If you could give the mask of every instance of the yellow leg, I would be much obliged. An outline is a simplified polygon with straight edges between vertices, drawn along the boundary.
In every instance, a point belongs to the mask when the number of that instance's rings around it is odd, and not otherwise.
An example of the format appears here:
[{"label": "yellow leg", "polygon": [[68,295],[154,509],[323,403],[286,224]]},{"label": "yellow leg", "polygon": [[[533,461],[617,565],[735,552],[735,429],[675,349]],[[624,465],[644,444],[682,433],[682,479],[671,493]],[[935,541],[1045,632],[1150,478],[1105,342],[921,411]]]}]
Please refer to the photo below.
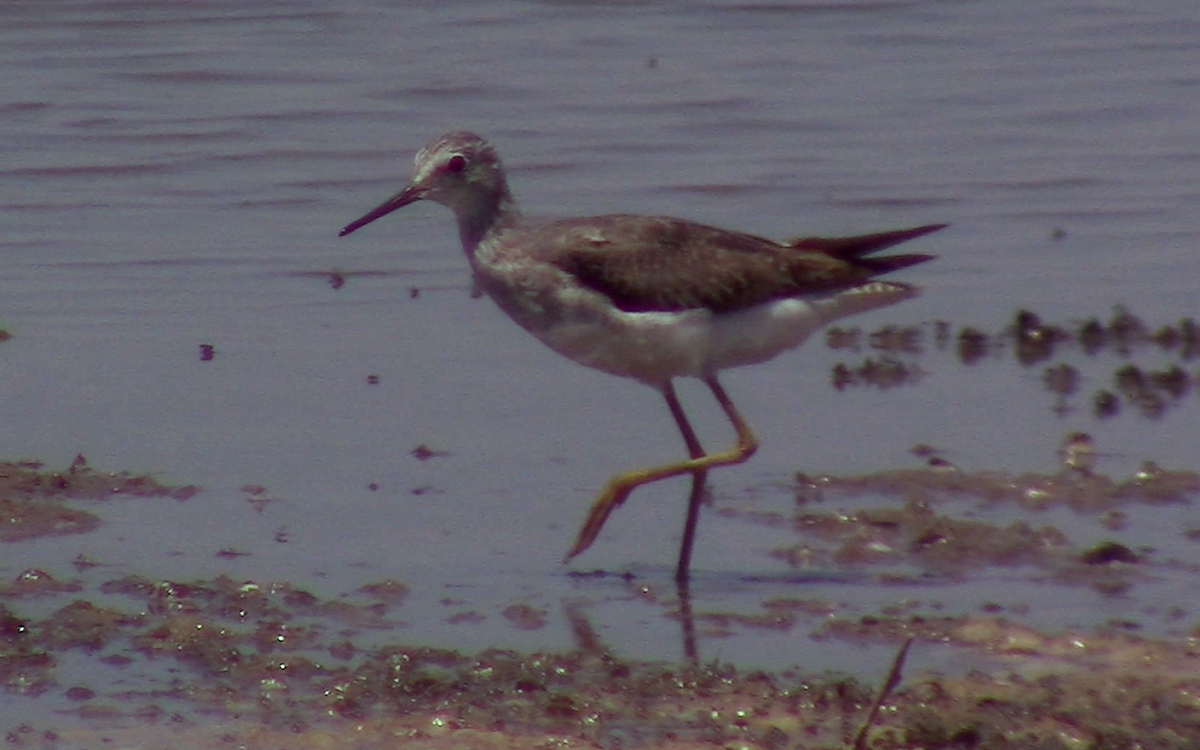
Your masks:
[{"label": "yellow leg", "polygon": [[[741,463],[750,457],[757,448],[757,440],[721,387],[715,376],[709,376],[705,380],[736,431],[738,439],[734,447],[725,452],[705,455],[672,464],[631,471],[616,475],[609,480],[593,504],[574,545],[564,558],[569,560],[587,549],[595,540],[611,512],[625,501],[631,492],[640,486],[683,474],[704,472],[711,467]],[[673,397],[673,388],[663,389],[669,403]]]}]

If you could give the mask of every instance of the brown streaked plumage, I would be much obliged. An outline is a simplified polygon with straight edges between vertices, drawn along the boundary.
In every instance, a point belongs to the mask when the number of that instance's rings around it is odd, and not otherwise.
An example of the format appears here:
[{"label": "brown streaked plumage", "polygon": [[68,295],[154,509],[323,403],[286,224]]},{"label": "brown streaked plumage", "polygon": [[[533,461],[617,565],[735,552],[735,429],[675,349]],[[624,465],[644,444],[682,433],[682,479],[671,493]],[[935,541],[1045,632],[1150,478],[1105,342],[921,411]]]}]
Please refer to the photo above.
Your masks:
[{"label": "brown streaked plumage", "polygon": [[[836,239],[806,238],[783,244],[755,236],[665,217],[611,215],[594,217],[581,226],[573,219],[548,223],[523,235],[537,250],[533,255],[565,271],[584,285],[608,297],[619,309],[627,312],[678,311],[703,307],[716,313],[734,312],[780,298],[815,292],[839,291],[864,283],[874,276],[931,259],[929,255],[901,255],[873,258],[863,256],[941,228],[941,224],[900,231]],[[599,229],[607,239],[589,242],[588,234]]]},{"label": "brown streaked plumage", "polygon": [[[490,296],[510,317],[552,349],[584,365],[646,383],[662,393],[687,445],[690,460],[615,475],[598,495],[567,559],[591,546],[611,512],[638,486],[690,472],[694,478],[676,574],[681,581],[687,577],[704,479],[709,468],[746,461],[758,444],[717,379],[719,370],[764,361],[798,345],[830,321],[913,297],[917,289],[902,283],[876,280],[876,276],[932,259],[925,254],[873,255],[897,244],[943,228],[944,223],[845,238],[810,237],[780,242],[674,218],[619,214],[541,222],[525,221],[517,208],[496,150],[478,135],[458,131],[437,138],[417,154],[415,173],[406,188],[342,229],[342,236],[418,199],[432,200],[452,208],[477,287]],[[704,379],[739,436],[736,445],[725,453],[705,453],[675,395],[672,379],[686,376]]]}]

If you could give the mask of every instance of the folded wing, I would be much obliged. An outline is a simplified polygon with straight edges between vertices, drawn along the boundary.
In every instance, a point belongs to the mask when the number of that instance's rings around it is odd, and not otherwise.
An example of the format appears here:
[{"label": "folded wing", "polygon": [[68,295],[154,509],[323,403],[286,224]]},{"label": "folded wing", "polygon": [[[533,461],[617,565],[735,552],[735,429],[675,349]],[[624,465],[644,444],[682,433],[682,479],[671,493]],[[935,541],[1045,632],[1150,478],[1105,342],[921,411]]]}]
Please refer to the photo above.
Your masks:
[{"label": "folded wing", "polygon": [[541,258],[575,277],[581,285],[607,295],[619,309],[629,312],[674,311],[706,307],[716,312],[732,312],[783,297],[845,290],[867,282],[875,276],[932,259],[931,255],[915,254],[870,257],[873,253],[945,227],[936,225],[843,238],[810,237],[779,243],[768,239],[664,217],[613,215],[553,222],[540,226],[537,244]]}]

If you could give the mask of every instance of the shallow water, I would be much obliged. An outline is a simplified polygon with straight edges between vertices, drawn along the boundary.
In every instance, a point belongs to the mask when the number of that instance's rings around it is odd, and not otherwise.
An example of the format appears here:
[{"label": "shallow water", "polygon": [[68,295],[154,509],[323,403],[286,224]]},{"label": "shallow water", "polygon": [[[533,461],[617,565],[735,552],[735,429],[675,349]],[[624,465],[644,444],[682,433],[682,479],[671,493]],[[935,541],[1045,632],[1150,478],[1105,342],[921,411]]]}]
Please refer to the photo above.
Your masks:
[{"label": "shallow water", "polygon": [[[484,300],[471,300],[466,267],[445,209],[416,205],[341,241],[336,231],[403,184],[415,149],[444,129],[474,129],[495,140],[525,209],[549,216],[624,211],[675,215],[771,236],[854,233],[947,220],[953,226],[914,245],[941,258],[900,275],[925,293],[901,306],[848,321],[866,328],[942,320],[998,332],[1022,306],[1060,324],[1109,314],[1121,302],[1154,326],[1194,315],[1200,229],[1200,26],[1191,4],[846,3],[658,5],[519,3],[317,5],[277,0],[266,3],[12,2],[0,7],[0,55],[8,72],[0,99],[7,148],[0,169],[0,326],[14,336],[0,345],[0,458],[33,458],[64,469],[78,453],[97,469],[154,473],[168,483],[202,486],[187,502],[116,499],[95,509],[105,523],[94,533],[3,544],[0,580],[34,567],[90,585],[130,573],[161,579],[285,580],[335,598],[373,580],[399,578],[412,588],[396,638],[451,647],[568,647],[562,601],[583,598],[609,644],[631,658],[680,658],[679,627],[618,578],[574,579],[567,571],[632,571],[643,585],[668,591],[686,485],[680,481],[643,489],[613,517],[595,547],[567,568],[559,563],[595,491],[613,471],[683,454],[661,399],[648,389],[582,369],[544,349]],[[1196,405],[1185,402],[1153,421],[1128,408],[1111,420],[1093,417],[1087,399],[1125,359],[1116,353],[1061,355],[1085,374],[1075,411],[1058,416],[1035,368],[998,355],[973,368],[929,347],[917,382],[888,390],[830,388],[830,367],[856,358],[812,340],[800,351],[723,379],[763,444],[751,463],[711,475],[716,506],[790,514],[796,473],[862,474],[921,463],[908,449],[926,442],[963,469],[1054,472],[1063,435],[1081,429],[1096,438],[1103,472],[1124,477],[1146,460],[1196,470]],[[1026,603],[1042,627],[1089,626],[1198,598],[1194,576],[1157,571],[1158,580],[1114,600],[1086,587],[1051,586],[1001,569],[902,590],[851,570],[795,571],[768,551],[795,542],[794,532],[707,513],[701,520],[692,593],[698,610],[743,610],[780,595],[829,597],[865,613],[913,596],[957,612],[994,600]],[[701,658],[775,665],[782,650],[803,666],[882,672],[881,658],[858,647],[811,649],[804,632],[747,630],[699,642]],[[1194,568],[1196,545],[1180,537],[1188,506],[1138,507],[1128,532],[1108,535],[1090,517],[1034,515],[1030,523],[1058,525],[1080,548],[1109,535]],[[702,387],[680,388],[707,446],[733,439]],[[499,614],[511,603],[531,603],[549,612],[545,627],[526,632]],[[447,596],[485,615],[482,623],[447,625]],[[1150,369],[1177,358],[1144,350],[1132,359]],[[948,658],[931,648],[911,659],[936,669]],[[102,564],[78,575],[69,563],[81,554]],[[421,444],[443,453],[423,461],[410,454]]]}]

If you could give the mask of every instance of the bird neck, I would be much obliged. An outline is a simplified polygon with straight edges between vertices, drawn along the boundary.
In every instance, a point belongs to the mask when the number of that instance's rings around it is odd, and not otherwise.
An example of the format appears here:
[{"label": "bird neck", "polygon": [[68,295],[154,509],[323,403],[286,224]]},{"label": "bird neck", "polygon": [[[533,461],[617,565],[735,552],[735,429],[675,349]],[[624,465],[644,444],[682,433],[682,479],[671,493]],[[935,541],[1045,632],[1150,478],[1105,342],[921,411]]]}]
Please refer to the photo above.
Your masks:
[{"label": "bird neck", "polygon": [[520,213],[515,201],[505,185],[501,185],[499,190],[474,195],[469,203],[458,207],[457,214],[459,231],[464,250],[469,257],[473,258],[477,247],[489,234],[498,232],[517,223]]}]

